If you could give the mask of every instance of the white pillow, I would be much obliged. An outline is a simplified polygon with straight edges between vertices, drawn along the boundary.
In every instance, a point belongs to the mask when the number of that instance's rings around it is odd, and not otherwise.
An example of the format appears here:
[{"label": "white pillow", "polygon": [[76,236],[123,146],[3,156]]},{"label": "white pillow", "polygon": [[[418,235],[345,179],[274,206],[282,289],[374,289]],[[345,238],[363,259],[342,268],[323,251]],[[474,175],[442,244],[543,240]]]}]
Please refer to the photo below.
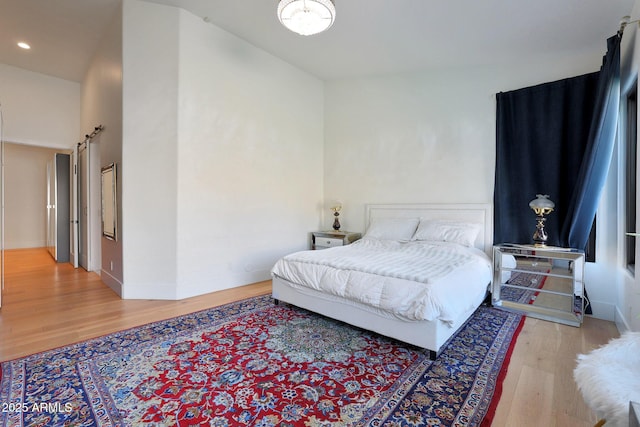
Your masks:
[{"label": "white pillow", "polygon": [[478,224],[441,220],[434,220],[422,218],[414,235],[412,240],[440,241],[445,242],[451,242],[463,245],[469,247],[473,247],[476,239],[480,231],[480,225]]},{"label": "white pillow", "polygon": [[366,232],[364,237],[385,240],[410,241],[415,232],[419,222],[419,218],[374,218],[370,224]]}]

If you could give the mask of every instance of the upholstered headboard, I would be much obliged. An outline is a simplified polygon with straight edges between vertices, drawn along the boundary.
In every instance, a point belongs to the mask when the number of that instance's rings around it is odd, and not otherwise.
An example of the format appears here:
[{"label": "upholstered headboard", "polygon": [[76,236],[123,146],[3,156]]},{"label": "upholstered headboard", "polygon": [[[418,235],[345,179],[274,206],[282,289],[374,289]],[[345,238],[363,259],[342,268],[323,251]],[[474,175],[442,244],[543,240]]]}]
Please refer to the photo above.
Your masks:
[{"label": "upholstered headboard", "polygon": [[457,204],[367,204],[365,207],[365,225],[367,229],[374,218],[422,218],[463,222],[475,223],[480,225],[480,232],[476,238],[475,247],[483,250],[490,256],[492,255],[493,221],[493,212],[491,204],[471,204],[467,203]]}]

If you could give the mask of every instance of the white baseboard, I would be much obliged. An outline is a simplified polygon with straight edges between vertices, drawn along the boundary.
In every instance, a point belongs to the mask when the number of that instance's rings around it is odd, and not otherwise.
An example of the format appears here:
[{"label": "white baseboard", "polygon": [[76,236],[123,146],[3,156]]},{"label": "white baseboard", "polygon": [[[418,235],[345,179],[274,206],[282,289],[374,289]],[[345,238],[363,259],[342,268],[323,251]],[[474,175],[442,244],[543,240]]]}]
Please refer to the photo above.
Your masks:
[{"label": "white baseboard", "polygon": [[123,297],[123,286],[121,282],[107,271],[103,269],[100,272],[100,276],[103,283],[113,290],[118,296]]},{"label": "white baseboard", "polygon": [[600,319],[614,322],[616,318],[616,312],[617,308],[614,304],[601,302],[597,301],[591,300],[591,306],[593,314],[592,317]]},{"label": "white baseboard", "polygon": [[123,299],[139,299],[162,300],[177,300],[175,283],[155,283],[151,284],[147,283],[143,283],[135,284],[128,282],[126,287],[122,286],[122,293],[120,294]]},{"label": "white baseboard", "polygon": [[619,309],[620,308],[616,307],[615,312],[615,323],[618,330],[621,334],[625,332],[630,330],[630,327],[625,317]]},{"label": "white baseboard", "polygon": [[46,242],[42,241],[9,241],[4,242],[4,250],[19,249],[44,248],[46,248]]}]

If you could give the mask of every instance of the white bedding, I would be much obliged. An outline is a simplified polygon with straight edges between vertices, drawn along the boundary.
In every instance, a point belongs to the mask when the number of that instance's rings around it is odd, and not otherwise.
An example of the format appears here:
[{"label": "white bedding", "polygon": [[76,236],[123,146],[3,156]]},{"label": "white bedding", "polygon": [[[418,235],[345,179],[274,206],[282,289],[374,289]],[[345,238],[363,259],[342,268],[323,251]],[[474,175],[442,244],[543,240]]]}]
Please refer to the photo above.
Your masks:
[{"label": "white bedding", "polygon": [[350,245],[317,251],[302,251],[283,257],[275,265],[271,273],[294,284],[374,307],[402,320],[432,320],[439,319],[447,323],[454,321],[462,313],[470,310],[485,293],[491,278],[491,263],[489,257],[480,250],[452,243],[419,241],[403,242],[364,238]]}]

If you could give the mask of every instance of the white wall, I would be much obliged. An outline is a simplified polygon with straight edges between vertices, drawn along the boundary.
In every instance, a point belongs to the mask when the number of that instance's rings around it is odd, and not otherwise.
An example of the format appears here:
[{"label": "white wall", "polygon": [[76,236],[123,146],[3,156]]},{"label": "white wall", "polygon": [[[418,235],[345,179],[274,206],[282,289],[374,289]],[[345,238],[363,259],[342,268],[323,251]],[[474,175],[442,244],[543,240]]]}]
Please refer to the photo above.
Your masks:
[{"label": "white wall", "polygon": [[[91,143],[92,168],[90,172],[92,180],[90,209],[91,213],[90,236],[91,256],[89,261],[90,271],[100,270],[102,281],[119,294],[122,294],[123,273],[122,264],[122,180],[120,179],[122,170],[122,10],[118,9],[107,28],[96,52],[90,63],[82,84],[82,109],[81,120],[83,132],[91,133],[97,125],[102,125],[104,129]],[[114,241],[102,237],[101,220],[101,168],[112,163],[116,163],[117,201],[117,228],[118,240]]]},{"label": "white wall", "polygon": [[181,12],[180,19],[178,178],[178,261],[179,295],[188,296],[268,279],[275,260],[288,252],[306,248],[309,232],[317,228],[319,223],[318,205],[322,197],[323,91],[322,82],[187,12]]},{"label": "white wall", "polygon": [[[603,39],[603,52],[595,52],[592,58],[579,57],[551,60],[547,63],[518,64],[489,67],[438,70],[418,73],[326,82],[325,166],[324,171],[325,197],[341,199],[346,204],[342,215],[346,227],[362,232],[365,203],[492,202],[495,160],[496,93],[596,71],[606,46]],[[328,209],[325,213],[325,227],[330,226]]]},{"label": "white wall", "polygon": [[73,82],[29,71],[0,63],[0,106],[3,118],[3,129],[2,136],[4,141],[62,149],[69,149],[78,141],[80,117],[80,83]]},{"label": "white wall", "polygon": [[177,294],[177,129],[179,9],[133,0],[124,0],[123,5],[123,110],[122,163],[121,171],[122,187],[123,298],[176,298]]},{"label": "white wall", "polygon": [[282,255],[306,247],[309,232],[318,229],[322,194],[323,94],[322,82],[185,11],[174,8],[130,0],[124,2],[123,49],[123,158],[124,296],[130,298],[181,298],[267,279],[273,263]]},{"label": "white wall", "polygon": [[[460,69],[433,70],[427,72],[326,82],[325,158],[324,175],[325,199],[340,199],[344,205],[341,217],[344,230],[364,231],[364,204],[369,203],[397,203],[462,202],[493,203],[495,155],[496,93],[597,71],[606,50],[606,41],[602,40],[602,51],[585,55],[548,58],[534,62]],[[587,286],[594,306],[598,306],[594,315],[611,319],[616,295],[608,288],[610,280],[598,274],[590,275],[587,269]],[[329,210],[324,209],[323,228],[330,228],[332,219]],[[532,230],[536,224],[532,215]]]}]

